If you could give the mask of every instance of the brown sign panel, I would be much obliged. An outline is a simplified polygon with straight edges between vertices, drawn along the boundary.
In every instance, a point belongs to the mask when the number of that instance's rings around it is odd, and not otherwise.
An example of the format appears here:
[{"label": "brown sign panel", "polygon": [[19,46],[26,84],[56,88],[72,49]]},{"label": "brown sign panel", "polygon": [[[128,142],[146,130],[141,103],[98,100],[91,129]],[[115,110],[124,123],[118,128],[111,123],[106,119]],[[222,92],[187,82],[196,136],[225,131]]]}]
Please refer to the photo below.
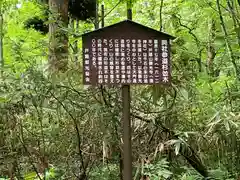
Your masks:
[{"label": "brown sign panel", "polygon": [[168,84],[170,81],[170,46],[169,42],[172,36],[165,34],[149,28],[128,20],[83,35],[83,65],[84,71],[83,81],[85,85],[94,85],[101,84],[106,85],[113,84],[111,85],[120,84]]}]

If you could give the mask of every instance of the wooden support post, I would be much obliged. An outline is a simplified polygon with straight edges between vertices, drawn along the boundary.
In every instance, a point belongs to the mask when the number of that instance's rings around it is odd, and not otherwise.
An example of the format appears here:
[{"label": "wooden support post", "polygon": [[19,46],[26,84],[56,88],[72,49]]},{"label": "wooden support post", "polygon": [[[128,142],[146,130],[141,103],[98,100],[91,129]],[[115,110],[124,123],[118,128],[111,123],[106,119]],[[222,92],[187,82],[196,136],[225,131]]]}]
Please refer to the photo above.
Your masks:
[{"label": "wooden support post", "polygon": [[[122,97],[123,115],[122,121],[123,125],[122,127],[123,129],[123,180],[132,180],[132,153],[131,134],[131,126],[130,107],[131,100],[130,95],[130,85],[123,85],[122,88]],[[129,7],[132,7],[128,5],[127,12],[127,18],[130,20],[132,20],[132,9]]]}]

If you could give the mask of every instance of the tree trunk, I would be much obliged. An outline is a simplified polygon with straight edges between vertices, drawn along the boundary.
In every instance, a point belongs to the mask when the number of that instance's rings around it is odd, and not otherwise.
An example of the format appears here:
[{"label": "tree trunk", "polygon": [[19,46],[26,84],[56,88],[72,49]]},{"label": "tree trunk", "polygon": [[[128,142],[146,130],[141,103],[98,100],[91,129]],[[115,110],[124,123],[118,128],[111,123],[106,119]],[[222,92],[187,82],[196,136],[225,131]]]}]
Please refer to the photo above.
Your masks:
[{"label": "tree trunk", "polygon": [[68,36],[66,30],[68,26],[68,6],[69,0],[49,0],[49,9],[51,13],[50,17],[49,32],[50,37],[49,42],[49,66],[51,70],[56,71],[60,71],[64,72],[67,70],[68,56]]},{"label": "tree trunk", "polygon": [[229,56],[230,59],[233,65],[235,72],[235,74],[238,80],[240,80],[240,68],[236,61],[234,56],[233,53],[232,46],[231,48],[230,42],[228,38],[227,28],[226,28],[223,17],[221,9],[220,2],[219,0],[216,1],[217,7],[217,8],[219,16],[220,22],[224,36],[226,46]]},{"label": "tree trunk", "polygon": [[160,9],[160,18],[159,16],[160,20],[160,31],[164,30],[163,29],[163,21],[162,16],[163,4],[163,0],[161,0]]},{"label": "tree trunk", "polygon": [[208,72],[210,76],[215,77],[215,76],[214,59],[216,55],[216,53],[215,49],[214,44],[216,33],[216,25],[215,20],[211,19],[209,23],[209,37],[207,50],[207,54],[208,58],[207,59],[207,66]]},{"label": "tree trunk", "polygon": [[230,15],[233,21],[234,28],[237,36],[238,44],[240,47],[240,32],[239,27],[240,29],[240,23],[236,13],[237,12],[235,8],[234,7],[234,2],[231,0],[227,0],[227,6],[229,10]]},{"label": "tree trunk", "polygon": [[1,11],[0,13],[0,56],[1,70],[4,66],[4,62],[3,53],[3,15]]},{"label": "tree trunk", "polygon": [[[72,48],[69,49],[72,49],[73,57],[74,58],[71,58],[76,65],[77,65],[78,61],[79,50],[78,49],[78,39],[74,39],[76,40],[72,43],[74,44],[70,44],[68,45]],[[76,20],[72,18],[69,20],[69,24],[72,29],[73,29],[76,34],[79,33],[79,20]],[[75,37],[77,36],[73,35],[74,38],[77,38]]]}]

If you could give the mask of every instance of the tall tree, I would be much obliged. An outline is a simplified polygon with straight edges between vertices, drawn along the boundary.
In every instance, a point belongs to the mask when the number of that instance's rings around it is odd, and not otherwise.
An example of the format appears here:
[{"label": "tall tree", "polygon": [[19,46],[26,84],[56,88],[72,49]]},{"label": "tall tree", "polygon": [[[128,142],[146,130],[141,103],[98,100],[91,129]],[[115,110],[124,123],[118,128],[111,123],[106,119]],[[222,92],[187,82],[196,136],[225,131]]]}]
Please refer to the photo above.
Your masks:
[{"label": "tall tree", "polygon": [[3,52],[3,2],[1,2],[0,5],[0,59],[1,69],[4,65]]},{"label": "tall tree", "polygon": [[239,78],[240,80],[240,68],[237,63],[235,58],[233,52],[231,45],[231,44],[228,38],[229,36],[228,32],[227,31],[226,25],[223,18],[223,14],[221,9],[221,5],[219,0],[216,1],[217,7],[217,8],[219,16],[220,22],[224,36],[226,46],[229,56],[230,59],[232,63],[235,70],[235,74],[238,80]]},{"label": "tall tree", "polygon": [[51,13],[50,17],[49,32],[50,33],[49,56],[50,69],[58,71],[66,71],[67,64],[68,58],[68,36],[66,31],[64,31],[64,28],[67,28],[68,24],[68,6],[69,0],[49,0],[49,8]]},{"label": "tall tree", "polygon": [[2,68],[4,64],[3,55],[3,15],[1,11],[1,8],[0,11],[0,56],[1,68]]},{"label": "tall tree", "polygon": [[208,55],[207,61],[207,65],[208,69],[207,69],[209,73],[211,76],[215,76],[214,67],[214,59],[216,55],[216,51],[214,46],[214,42],[216,37],[216,23],[214,19],[210,19],[209,22],[209,34],[207,50],[207,57]]}]

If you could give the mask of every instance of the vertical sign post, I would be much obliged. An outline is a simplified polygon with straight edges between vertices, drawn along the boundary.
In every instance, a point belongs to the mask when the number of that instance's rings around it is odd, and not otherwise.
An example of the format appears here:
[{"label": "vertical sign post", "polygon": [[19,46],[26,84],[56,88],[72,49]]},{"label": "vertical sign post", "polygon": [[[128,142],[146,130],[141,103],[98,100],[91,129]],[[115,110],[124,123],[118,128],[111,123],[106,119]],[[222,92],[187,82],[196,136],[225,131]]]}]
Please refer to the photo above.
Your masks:
[{"label": "vertical sign post", "polygon": [[[130,85],[122,85],[122,106],[123,110],[122,111],[122,115],[123,141],[123,180],[132,180],[132,151],[131,136],[132,138],[131,131],[131,125],[130,106],[131,102],[130,91]],[[128,20],[132,20],[132,13],[131,4],[131,0],[128,0],[127,5],[127,18]]]},{"label": "vertical sign post", "polygon": [[131,22],[132,17],[131,4],[127,9],[128,15],[128,19],[124,21],[86,33],[82,35],[83,51],[83,84],[95,86],[100,85],[122,85],[121,91],[122,91],[122,108],[123,150],[123,180],[132,180],[132,149],[131,140],[130,95],[130,85],[145,85],[156,84],[169,85],[171,80],[170,53],[170,40],[175,38],[172,36],[147,27],[132,21]]}]

